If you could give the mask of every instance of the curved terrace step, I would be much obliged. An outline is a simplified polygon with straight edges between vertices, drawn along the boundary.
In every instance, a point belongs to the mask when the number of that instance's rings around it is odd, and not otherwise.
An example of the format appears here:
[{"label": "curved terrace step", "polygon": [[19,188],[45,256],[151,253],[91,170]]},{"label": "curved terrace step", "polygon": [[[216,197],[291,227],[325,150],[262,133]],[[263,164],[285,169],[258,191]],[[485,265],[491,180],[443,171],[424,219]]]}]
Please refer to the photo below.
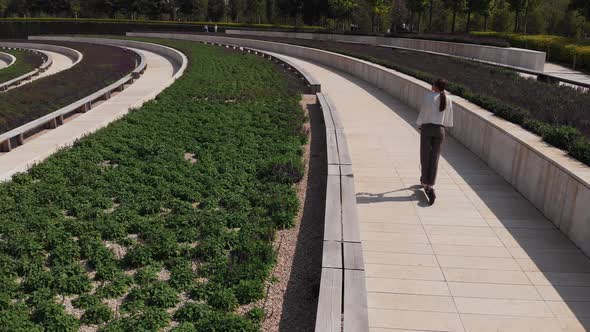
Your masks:
[{"label": "curved terrace step", "polygon": [[0,69],[3,69],[9,67],[16,62],[16,58],[12,55],[7,53],[1,52],[0,53]]},{"label": "curved terrace step", "polygon": [[[105,126],[128,113],[130,109],[137,108],[147,101],[155,98],[157,94],[169,86],[182,75],[187,65],[187,58],[178,51],[163,46],[147,43],[126,41],[125,46],[141,54],[145,59],[147,66],[142,76],[136,78],[134,84],[94,107],[91,112],[77,114],[71,117],[62,125],[52,130],[44,131],[29,138],[25,144],[7,153],[0,154],[0,181],[7,181],[16,173],[25,171],[33,165],[45,159],[60,149],[70,145],[80,138]],[[103,44],[116,44],[117,41],[104,39]]]},{"label": "curved terrace step", "polygon": [[[439,198],[436,205],[429,207],[419,185],[419,134],[415,128],[416,108],[428,86],[424,83],[402,74],[367,62],[336,54],[297,46],[213,36],[186,36],[171,34],[140,34],[146,36],[232,43],[279,53],[320,81],[323,92],[331,98],[347,134],[354,180],[362,243],[370,330],[378,331],[399,330],[432,331],[496,331],[500,330],[573,332],[590,330],[590,260],[568,237],[588,253],[589,214],[588,167],[564,157],[562,153],[543,144],[539,138],[459,98],[455,101],[457,121],[444,145],[437,188]],[[340,281],[336,272],[330,277],[332,287]]]},{"label": "curved terrace step", "polygon": [[31,82],[38,79],[52,75],[70,68],[81,62],[83,58],[83,53],[68,47],[46,44],[29,43],[19,42],[1,42],[0,47],[27,49],[33,51],[41,53],[44,58],[44,63],[38,68],[15,79],[0,84],[0,91],[7,91]]}]

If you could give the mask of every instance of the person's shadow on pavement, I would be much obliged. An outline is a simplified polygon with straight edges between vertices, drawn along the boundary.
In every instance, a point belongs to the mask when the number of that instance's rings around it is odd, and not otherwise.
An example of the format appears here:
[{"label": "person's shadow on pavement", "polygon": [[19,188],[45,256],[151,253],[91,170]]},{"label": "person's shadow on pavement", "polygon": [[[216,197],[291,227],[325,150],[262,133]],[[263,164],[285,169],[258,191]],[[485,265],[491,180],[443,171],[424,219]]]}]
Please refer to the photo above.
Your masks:
[{"label": "person's shadow on pavement", "polygon": [[[414,185],[407,188],[391,191],[380,193],[373,193],[363,192],[357,193],[357,204],[369,204],[385,202],[417,201],[419,207],[426,207],[430,206],[427,196],[423,190],[422,186],[418,185]],[[386,195],[398,192],[403,192],[411,189],[412,193],[410,196],[386,196]]]}]

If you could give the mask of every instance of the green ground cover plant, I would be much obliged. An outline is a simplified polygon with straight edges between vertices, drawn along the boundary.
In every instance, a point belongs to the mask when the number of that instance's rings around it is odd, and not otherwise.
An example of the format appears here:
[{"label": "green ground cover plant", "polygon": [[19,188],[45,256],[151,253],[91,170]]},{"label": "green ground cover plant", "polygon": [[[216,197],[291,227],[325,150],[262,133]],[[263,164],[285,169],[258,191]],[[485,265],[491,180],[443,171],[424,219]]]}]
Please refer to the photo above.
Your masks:
[{"label": "green ground cover plant", "polygon": [[519,125],[542,137],[547,143],[566,151],[574,158],[586,164],[590,165],[590,100],[590,93],[581,91],[565,86],[559,86],[521,77],[513,71],[471,61],[406,50],[400,50],[376,46],[328,41],[319,41],[298,39],[245,36],[244,38],[274,41],[326,50],[373,62],[430,83],[436,78],[443,77],[450,82],[447,90],[472,102],[502,118]]},{"label": "green ground cover plant", "polygon": [[72,48],[81,52],[84,56],[81,62],[69,69],[32,82],[18,88],[0,94],[0,134],[18,127],[79,100],[99,90],[120,79],[132,71],[136,65],[136,58],[135,53],[118,47],[85,43],[51,42],[57,44]]},{"label": "green ground cover plant", "polygon": [[1,52],[10,54],[16,57],[16,62],[9,67],[0,70],[0,84],[21,76],[31,72],[42,65],[43,61],[42,57],[38,54],[33,52],[24,50],[8,49],[0,49]]},{"label": "green ground cover plant", "polygon": [[[97,324],[103,332],[154,331],[179,323],[172,331],[259,331],[262,313],[258,308],[239,314],[236,308],[261,298],[276,256],[272,243],[277,229],[291,226],[300,206],[293,181],[301,178],[302,151],[307,136],[303,129],[305,115],[298,104],[303,88],[297,80],[279,71],[275,65],[256,56],[190,42],[149,40],[182,50],[190,59],[189,67],[183,76],[154,100],[105,128],[77,142],[72,148],[61,151],[0,188],[0,331],[76,331],[81,325]],[[67,301],[83,312],[79,320],[64,308]]]}]

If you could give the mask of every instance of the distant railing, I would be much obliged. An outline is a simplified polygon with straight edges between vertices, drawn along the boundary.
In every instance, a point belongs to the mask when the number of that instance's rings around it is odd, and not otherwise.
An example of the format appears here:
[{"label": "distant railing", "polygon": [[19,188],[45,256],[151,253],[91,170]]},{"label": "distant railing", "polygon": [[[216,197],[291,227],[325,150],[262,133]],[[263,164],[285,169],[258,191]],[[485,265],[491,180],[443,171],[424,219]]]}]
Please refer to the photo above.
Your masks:
[{"label": "distant railing", "polygon": [[123,91],[126,85],[131,84],[143,74],[147,67],[146,59],[143,55],[132,50],[129,50],[134,53],[137,59],[135,69],[130,73],[116,82],[86,97],[60,109],[0,135],[0,152],[10,152],[13,146],[18,146],[24,144],[24,140],[28,134],[43,129],[54,129],[63,124],[66,117],[75,113],[85,113],[91,110],[94,102],[100,100],[109,100],[113,91]]}]

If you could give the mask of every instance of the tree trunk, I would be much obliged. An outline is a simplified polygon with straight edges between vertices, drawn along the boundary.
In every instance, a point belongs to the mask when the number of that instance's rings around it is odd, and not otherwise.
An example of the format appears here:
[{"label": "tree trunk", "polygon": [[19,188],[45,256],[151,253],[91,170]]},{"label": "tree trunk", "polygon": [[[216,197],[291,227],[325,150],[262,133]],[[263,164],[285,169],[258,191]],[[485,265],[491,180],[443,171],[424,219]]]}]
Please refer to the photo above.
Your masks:
[{"label": "tree trunk", "polygon": [[432,32],[432,24],[433,8],[434,0],[430,0],[429,17],[428,31],[431,32]]},{"label": "tree trunk", "polygon": [[484,18],[484,31],[487,31],[488,19],[488,15],[485,15]]},{"label": "tree trunk", "polygon": [[421,28],[421,24],[422,12],[423,11],[419,12],[418,21],[418,23],[417,28],[419,34],[421,31],[420,32]]},{"label": "tree trunk", "polygon": [[514,32],[517,33],[519,29],[519,11],[515,11],[515,23]]},{"label": "tree trunk", "polygon": [[525,8],[524,23],[524,34],[527,34],[527,27],[528,19],[529,7],[528,2],[527,0],[527,4]]},{"label": "tree trunk", "polygon": [[470,22],[471,16],[471,10],[468,10],[467,15],[466,25],[465,32],[468,33],[469,33]]},{"label": "tree trunk", "polygon": [[413,32],[414,30],[414,26],[413,21],[414,17],[414,13],[415,12],[411,11],[410,16],[410,25],[409,23],[410,32]]},{"label": "tree trunk", "polygon": [[457,10],[457,5],[456,2],[453,8],[453,10],[452,25],[451,32],[455,33],[456,16]]}]

